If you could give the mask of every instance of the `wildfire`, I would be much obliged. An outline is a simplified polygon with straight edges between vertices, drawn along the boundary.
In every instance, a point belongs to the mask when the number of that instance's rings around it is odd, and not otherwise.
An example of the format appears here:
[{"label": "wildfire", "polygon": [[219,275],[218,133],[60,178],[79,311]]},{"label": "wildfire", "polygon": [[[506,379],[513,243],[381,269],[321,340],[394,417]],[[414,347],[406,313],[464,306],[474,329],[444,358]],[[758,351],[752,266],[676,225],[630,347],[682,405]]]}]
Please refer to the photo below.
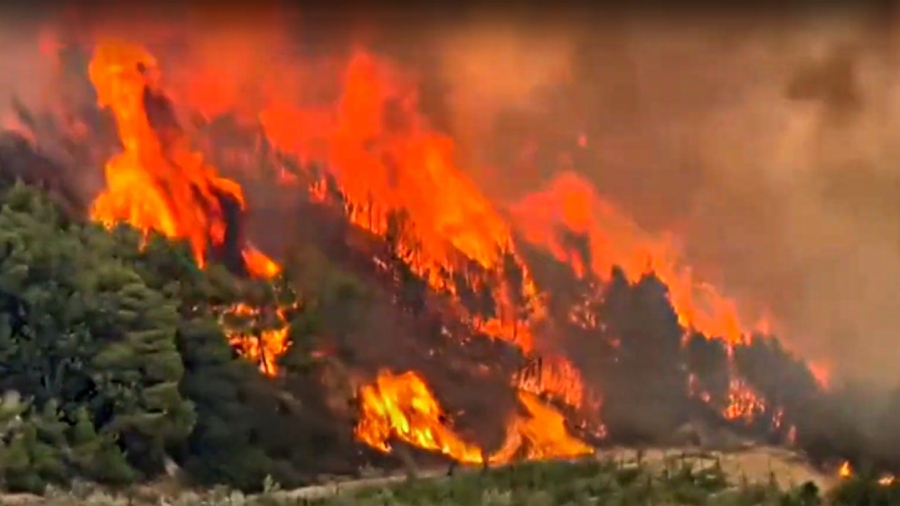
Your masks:
[{"label": "wildfire", "polygon": [[[329,112],[288,107],[279,102],[264,110],[259,118],[270,142],[304,160],[322,160],[334,176],[347,202],[347,215],[351,222],[378,235],[388,235],[388,210],[406,209],[414,221],[415,231],[399,238],[405,261],[435,289],[457,295],[454,287],[442,273],[456,273],[463,258],[476,262],[489,273],[499,273],[503,251],[512,254],[523,273],[523,294],[537,304],[530,319],[541,318],[541,309],[536,301],[537,291],[525,265],[515,254],[510,226],[488,199],[456,164],[453,139],[432,129],[419,112],[415,86],[396,69],[366,52],[356,52],[350,60],[344,73],[342,94]],[[522,387],[532,391],[549,394],[575,406],[584,405],[585,389],[579,372],[563,357],[553,357],[540,372],[541,377]],[[499,316],[485,319],[473,318],[472,323],[488,335],[513,343],[527,354],[534,351],[534,339],[528,321],[523,321],[509,305],[501,283],[495,283],[500,286],[493,295],[500,305]],[[324,193],[314,191],[312,195],[325,199]]]},{"label": "wildfire", "polygon": [[[537,355],[533,324],[545,316],[537,289],[513,244],[513,227],[456,163],[452,138],[431,128],[419,112],[416,87],[403,73],[367,52],[356,52],[346,66],[340,98],[324,107],[297,108],[273,97],[258,116],[270,144],[305,161],[323,162],[345,198],[345,212],[352,223],[382,237],[393,234],[390,211],[407,210],[415,228],[397,237],[403,259],[436,290],[460,298],[451,277],[468,264],[477,264],[498,305],[495,317],[469,316],[459,303],[460,314],[481,331],[514,344],[530,356]],[[229,206],[242,211],[246,205],[240,185],[222,176],[192,148],[161,88],[158,61],[140,46],[107,41],[97,46],[88,70],[102,106],[113,111],[124,150],[105,164],[106,188],[91,206],[91,217],[108,226],[121,222],[188,242],[199,265],[203,266],[227,241]],[[515,228],[528,242],[543,246],[582,277],[590,272],[605,280],[613,265],[621,267],[632,282],[652,269],[667,286],[680,324],[736,346],[767,321],[752,326],[740,319],[735,303],[695,277],[681,261],[670,238],[649,235],[596,194],[590,184],[571,172],[560,175],[544,192],[533,194],[510,208]],[[372,384],[360,388],[361,417],[356,429],[357,438],[375,448],[390,452],[392,439],[444,454],[462,462],[505,462],[519,457],[531,459],[589,453],[593,449],[568,433],[563,416],[540,398],[545,395],[575,407],[597,409],[598,404],[584,384],[579,370],[565,357],[544,353],[543,365],[535,374],[513,377],[522,411],[510,417],[505,443],[490,456],[455,432],[425,381],[414,370],[398,375],[382,370]],[[276,359],[287,350],[287,318],[279,311],[277,329],[258,332],[231,330],[229,341],[266,374],[276,373]],[[747,384],[733,377],[723,415],[730,419],[749,419],[766,406]],[[280,265],[249,245],[240,245],[242,257],[251,275],[268,278],[280,273]],[[511,298],[502,274],[508,257],[522,273],[521,288],[530,305],[530,314],[523,317]],[[586,259],[560,242],[557,232],[560,226],[590,239],[590,257]],[[230,315],[254,319],[263,317],[259,308],[239,305],[229,310]],[[308,189],[312,198],[329,199],[321,185]],[[282,172],[282,184],[298,183],[299,178]],[[216,100],[195,90],[187,96]],[[577,143],[584,148],[588,140],[583,136]]]},{"label": "wildfire", "polygon": [[464,441],[445,425],[446,416],[423,379],[413,371],[396,376],[388,371],[381,371],[373,384],[362,387],[360,391],[361,409],[361,418],[356,427],[356,434],[359,439],[373,447],[386,452],[391,449],[389,440],[393,437],[423,449],[437,451],[463,462],[482,462],[482,453],[479,448]]},{"label": "wildfire", "polygon": [[[215,168],[204,162],[202,155],[190,150],[189,141],[181,129],[159,84],[159,70],[155,58],[139,46],[117,42],[105,42],[97,46],[89,67],[89,75],[96,89],[100,106],[111,109],[115,117],[123,152],[109,160],[105,168],[107,188],[94,201],[91,208],[91,218],[108,226],[124,221],[146,233],[152,230],[174,239],[183,239],[189,243],[198,264],[204,267],[211,249],[224,246],[228,224],[225,215],[225,205],[245,206],[242,190],[237,183],[219,175]],[[269,375],[276,372],[275,360],[287,349],[287,324],[282,320],[283,327],[276,330],[265,330],[254,335],[243,332],[230,332],[229,341],[248,358],[260,364],[261,371]],[[281,268],[276,262],[247,244],[241,252],[249,274],[267,278],[277,275]],[[257,315],[260,310],[239,304],[231,313],[244,317]]]},{"label": "wildfire", "polygon": [[[583,276],[589,271],[601,279],[607,279],[614,265],[620,267],[631,282],[637,282],[647,271],[653,271],[668,287],[672,304],[683,327],[697,330],[710,337],[720,337],[733,345],[742,342],[745,334],[766,323],[762,321],[755,327],[740,321],[735,303],[724,297],[713,287],[694,278],[690,269],[683,266],[669,237],[655,237],[644,231],[629,218],[597,195],[590,183],[573,172],[562,172],[543,191],[531,194],[512,206],[514,220],[518,228],[529,242],[543,246],[559,260],[568,263],[579,276]],[[587,237],[590,242],[590,258],[584,258],[560,242],[558,234],[559,227]]]},{"label": "wildfire", "polygon": [[[159,68],[155,58],[138,45],[109,41],[97,45],[89,67],[89,76],[97,92],[100,107],[107,107],[114,113],[123,152],[109,160],[105,167],[106,189],[93,201],[90,217],[108,226],[124,221],[145,232],[154,230],[174,239],[182,239],[189,242],[199,266],[205,265],[211,248],[223,246],[228,225],[225,215],[225,206],[231,204],[243,209],[245,205],[243,192],[237,183],[218,174],[215,168],[205,163],[202,155],[190,149],[189,141],[179,125],[169,103],[160,86]],[[246,247],[244,257],[252,274],[269,277],[278,271],[277,264],[260,252]]]},{"label": "wildfire", "polygon": [[[277,320],[278,328],[253,332],[245,332],[234,330],[228,332],[229,343],[241,352],[244,357],[258,364],[261,372],[268,375],[274,375],[277,371],[276,361],[288,348],[288,335],[289,327],[284,314],[286,309],[280,308],[274,313]],[[244,304],[238,304],[227,312],[230,315],[252,319],[261,317],[261,310]],[[230,327],[223,321],[223,327]]]},{"label": "wildfire", "polygon": [[[176,122],[160,88],[158,64],[153,56],[138,46],[110,41],[97,46],[89,71],[102,107],[109,107],[115,115],[124,151],[106,165],[107,189],[93,202],[91,217],[109,226],[125,221],[144,231],[156,230],[169,237],[188,240],[198,263],[204,265],[212,248],[223,244],[227,227],[224,206],[229,201],[243,209],[245,202],[240,186],[221,176],[197,153],[190,150],[187,138]],[[384,103],[367,101],[384,99],[370,93],[377,69],[372,60],[361,54],[352,62],[329,157],[337,174],[344,174],[342,190],[361,201],[376,188],[387,206],[414,209],[421,228],[421,251],[410,250],[408,261],[437,288],[453,290],[435,275],[440,267],[453,265],[450,251],[458,251],[489,269],[497,269],[498,254],[513,247],[507,225],[459,170],[452,166],[452,142],[413,121],[408,132],[368,131],[366,127],[378,126]],[[362,389],[364,417],[357,432],[361,440],[385,450],[388,434],[394,434],[417,446],[442,452],[466,462],[481,461],[482,450],[468,444],[439,422],[440,409],[419,376],[409,373],[392,382],[390,376],[380,375],[378,384]],[[535,420],[514,419],[511,440],[528,441],[533,458],[544,454],[585,450],[583,443],[569,440],[560,415],[543,406],[535,396],[523,391],[519,397]],[[275,360],[286,350],[287,327],[250,334],[231,330],[229,341],[268,375],[276,372]],[[547,379],[539,386],[573,402],[582,388],[576,371],[561,361],[559,368],[548,368]],[[251,273],[269,278],[279,272],[278,264],[249,246],[241,253]],[[529,352],[532,338],[526,330],[511,332],[497,320],[481,325],[496,335],[513,341]],[[388,226],[383,214],[350,212],[351,221],[383,235]],[[392,192],[387,180],[388,169],[383,161],[389,158],[407,185],[423,189],[418,192]],[[383,138],[383,154],[374,158],[361,148],[366,133]],[[238,304],[229,314],[256,318],[260,309]],[[277,118],[270,112],[261,117],[271,135],[277,135]],[[517,446],[507,442],[503,452],[514,452]],[[378,396],[400,404],[374,402]],[[543,424],[551,430],[541,437]]]},{"label": "wildfire", "polygon": [[[455,272],[460,256],[473,260],[486,270],[497,272],[501,250],[514,253],[511,226],[455,163],[453,139],[431,129],[418,111],[415,85],[394,67],[366,52],[357,52],[350,60],[343,77],[343,92],[329,111],[288,107],[278,100],[259,115],[269,142],[303,159],[324,161],[348,201],[347,214],[352,222],[379,235],[387,235],[389,209],[406,209],[414,222],[415,230],[400,235],[405,260],[436,289],[456,294],[444,273]],[[614,264],[621,267],[633,282],[652,269],[669,288],[671,300],[681,325],[724,340],[730,345],[741,343],[748,332],[768,326],[766,318],[753,327],[740,319],[735,303],[710,286],[695,279],[690,269],[683,266],[669,237],[652,237],[598,196],[587,182],[570,172],[561,174],[544,192],[533,194],[510,209],[517,229],[530,243],[542,245],[582,276],[590,270],[605,280]],[[518,386],[525,391],[549,395],[577,408],[595,404],[579,372],[565,356],[545,356],[544,365],[536,375],[522,376]],[[527,353],[533,353],[535,339],[530,330],[543,313],[539,303],[529,321],[522,321],[504,306],[506,299],[501,288],[493,293],[501,306],[498,317],[474,321],[482,332],[514,343]],[[765,409],[764,400],[740,380],[732,379],[729,390],[730,403],[722,412],[728,419],[750,420]],[[581,258],[558,242],[558,226],[590,238],[591,258]],[[524,285],[528,296],[536,299],[537,291],[523,264],[517,259],[525,274]],[[313,192],[324,199],[324,192]]]},{"label": "wildfire", "polygon": [[[765,315],[752,325],[741,319],[734,301],[724,296],[712,286],[695,278],[690,268],[684,265],[670,237],[656,237],[646,232],[616,208],[596,194],[591,184],[573,172],[563,172],[550,182],[544,191],[531,194],[512,206],[512,215],[517,229],[529,242],[543,246],[559,260],[570,265],[577,276],[584,277],[589,271],[603,281],[608,278],[614,266],[620,267],[631,282],[636,282],[650,270],[668,287],[670,301],[682,327],[698,331],[710,338],[722,339],[727,344],[732,375],[729,385],[729,404],[722,412],[727,419],[749,421],[765,410],[765,401],[735,375],[732,350],[734,346],[745,342],[747,336],[755,332],[765,332],[771,324]],[[574,251],[560,240],[559,227],[588,238],[590,247],[589,258],[584,258],[582,252]],[[827,384],[827,369],[819,365],[812,369],[815,378],[824,388]],[[693,393],[709,398],[704,392]],[[694,391],[696,384],[687,387]]]},{"label": "wildfire", "polygon": [[[851,478],[854,474],[852,467],[849,462],[849,461],[844,460],[838,469],[838,478],[845,479]],[[891,474],[881,475],[877,481],[880,486],[889,486],[893,485],[896,479],[894,475]]]},{"label": "wildfire", "polygon": [[394,438],[423,449],[439,452],[463,463],[481,463],[485,461],[496,463],[508,462],[520,457],[528,460],[555,457],[570,457],[593,453],[593,448],[568,434],[563,416],[531,393],[520,391],[517,397],[529,415],[513,415],[507,427],[507,437],[499,450],[489,455],[477,446],[466,442],[449,426],[448,418],[421,376],[411,371],[398,375],[385,370],[379,372],[375,382],[360,389],[361,417],[356,428],[356,435],[362,441],[384,452],[391,451],[390,440]]}]

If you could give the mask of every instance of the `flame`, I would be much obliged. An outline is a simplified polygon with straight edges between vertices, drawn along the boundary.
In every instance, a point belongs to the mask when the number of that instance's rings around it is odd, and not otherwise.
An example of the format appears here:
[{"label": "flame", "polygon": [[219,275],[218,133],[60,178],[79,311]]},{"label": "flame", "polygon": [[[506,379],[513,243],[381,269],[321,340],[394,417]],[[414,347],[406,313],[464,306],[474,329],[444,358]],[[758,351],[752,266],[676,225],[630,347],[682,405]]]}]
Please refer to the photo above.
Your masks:
[{"label": "flame", "polygon": [[[587,407],[586,403],[591,400],[590,393],[585,386],[579,370],[565,357],[557,356],[550,356],[543,360],[539,369],[528,374],[522,374],[515,380],[515,384],[523,391],[539,395],[546,393],[568,405],[576,407]],[[599,404],[594,398],[594,403],[589,407],[599,410]]]},{"label": "flame", "polygon": [[849,461],[843,461],[838,470],[838,476],[841,478],[848,478],[852,476],[852,470]]},{"label": "flame", "polygon": [[[696,278],[681,258],[673,237],[652,235],[643,230],[627,216],[597,194],[590,183],[574,172],[566,171],[558,174],[542,191],[530,194],[511,206],[511,214],[516,228],[528,242],[544,247],[559,260],[568,264],[579,278],[590,272],[602,280],[607,280],[614,266],[621,268],[629,281],[635,283],[650,270],[668,287],[670,301],[682,327],[700,332],[709,338],[721,339],[726,343],[731,376],[728,395],[729,403],[722,413],[727,419],[749,421],[766,410],[765,400],[737,376],[732,347],[746,342],[748,336],[756,332],[767,334],[772,326],[769,314],[763,314],[753,325],[741,318],[735,301],[726,297],[710,284]],[[587,238],[590,251],[577,251],[560,240],[559,228]],[[827,369],[821,364],[812,364],[811,372],[822,387],[827,389]],[[709,393],[697,391],[696,378],[690,378],[689,390],[709,401]]]},{"label": "flame", "polygon": [[[854,474],[851,464],[846,460],[838,467],[838,478],[845,479],[851,478]],[[897,478],[892,474],[884,474],[878,478],[877,483],[881,486],[892,486]]]},{"label": "flame", "polygon": [[[146,233],[152,230],[174,239],[183,239],[189,243],[199,266],[205,265],[210,247],[223,245],[227,226],[223,199],[229,199],[243,209],[245,205],[243,192],[237,183],[218,174],[215,168],[207,164],[199,153],[191,150],[186,135],[172,118],[159,119],[163,124],[152,125],[150,117],[171,115],[171,110],[166,110],[167,99],[159,86],[159,71],[156,58],[139,46],[117,41],[106,41],[97,45],[89,67],[89,76],[97,92],[99,106],[110,109],[114,115],[124,151],[108,161],[105,168],[106,188],[91,205],[91,218],[108,226],[124,221]],[[253,250],[244,253],[253,274],[267,276],[277,273],[277,265],[258,251]],[[147,108],[153,102],[157,103],[157,111]]]},{"label": "flame", "polygon": [[[245,205],[242,189],[236,182],[220,176],[215,168],[207,164],[199,153],[190,150],[188,139],[172,117],[163,125],[150,123],[152,115],[171,113],[163,110],[150,111],[151,100],[163,107],[165,97],[159,87],[157,60],[140,46],[114,41],[98,44],[89,66],[89,76],[96,89],[100,106],[112,109],[124,151],[110,160],[105,166],[106,188],[92,203],[91,218],[109,227],[124,221],[146,233],[152,230],[174,239],[185,239],[190,245],[198,265],[205,266],[210,248],[224,244],[227,226],[223,198],[231,200],[243,209]],[[283,327],[276,330],[266,330],[254,336],[241,332],[229,332],[229,341],[247,357],[258,363],[263,374],[276,374],[275,360],[287,349],[287,325],[282,318]],[[280,272],[280,265],[250,245],[241,251],[249,274],[270,279]],[[238,304],[231,312],[243,316],[257,315],[260,310]]]},{"label": "flame", "polygon": [[[525,265],[516,255],[510,225],[460,167],[456,165],[453,139],[430,128],[418,109],[418,99],[414,83],[395,68],[367,52],[357,51],[351,58],[344,73],[342,94],[329,111],[295,108],[278,101],[261,112],[259,119],[270,142],[304,160],[322,160],[334,176],[347,202],[347,214],[351,222],[378,235],[386,235],[389,229],[388,212],[393,209],[406,209],[414,221],[414,233],[400,237],[404,260],[435,289],[456,295],[454,286],[441,273],[456,273],[464,258],[475,262],[488,272],[499,272],[502,252],[511,253],[524,275],[523,286],[526,296],[536,301],[537,291]],[[513,343],[527,354],[534,352],[535,345],[529,322],[513,315],[501,288],[494,294],[501,306],[499,316],[485,319],[473,318],[472,323],[488,335]],[[532,390],[539,384],[540,390],[575,406],[584,404],[585,388],[579,372],[563,357],[553,357],[552,364],[540,371],[543,378],[526,386]],[[539,319],[543,311],[537,301],[531,319]],[[312,195],[325,199],[325,193],[313,190]]]},{"label": "flame", "polygon": [[[690,269],[682,264],[672,237],[663,236],[657,237],[644,231],[628,217],[597,195],[591,184],[573,172],[567,171],[558,174],[543,191],[530,194],[511,207],[513,219],[518,229],[529,242],[543,246],[559,260],[570,264],[577,275],[583,276],[589,271],[606,280],[614,266],[620,267],[630,281],[635,282],[649,271],[654,272],[668,287],[672,304],[683,327],[697,330],[710,337],[721,337],[731,344],[742,343],[746,333],[768,324],[764,319],[756,326],[748,325],[739,318],[736,303],[720,294],[713,286],[695,279]],[[582,258],[559,240],[559,227],[588,238],[590,246],[590,258]]]},{"label": "flame", "polygon": [[523,447],[527,453],[522,457],[525,461],[551,458],[574,457],[593,453],[594,449],[582,441],[570,435],[565,423],[563,415],[541,400],[535,394],[524,391],[518,391],[518,399],[528,412],[529,417],[515,416],[508,427],[506,440],[498,451],[489,458],[492,463],[512,462]]},{"label": "flame", "polygon": [[[538,355],[532,326],[545,315],[537,289],[513,244],[513,228],[530,242],[544,247],[582,276],[590,272],[605,280],[613,265],[620,266],[632,282],[651,269],[667,286],[680,324],[731,344],[743,343],[748,332],[769,328],[768,318],[752,325],[740,318],[736,304],[700,280],[681,262],[673,237],[649,235],[594,192],[593,187],[572,172],[561,173],[543,192],[532,194],[510,208],[514,228],[456,163],[453,139],[432,129],[418,110],[418,94],[412,78],[370,53],[357,50],[346,65],[339,99],[324,106],[298,107],[281,96],[266,97],[258,119],[270,144],[304,162],[323,162],[346,199],[345,209],[350,222],[383,237],[391,231],[390,210],[407,210],[414,230],[399,237],[402,258],[436,290],[458,296],[446,273],[459,273],[467,264],[478,264],[499,305],[497,315],[486,319],[459,312],[478,330],[516,345],[528,355]],[[199,265],[204,265],[211,250],[223,244],[227,227],[222,201],[230,201],[242,209],[246,206],[240,185],[222,176],[195,151],[177,124],[156,124],[147,103],[163,99],[157,61],[141,47],[107,41],[97,47],[89,71],[101,104],[114,112],[124,150],[106,164],[107,189],[93,203],[91,217],[107,225],[125,221],[146,232],[152,230],[189,242]],[[426,383],[414,371],[397,376],[383,370],[373,384],[360,389],[361,417],[356,436],[371,446],[388,452],[391,437],[466,462],[482,462],[484,453],[454,432]],[[513,416],[505,444],[489,459],[505,461],[525,450],[527,458],[585,453],[591,448],[568,434],[562,416],[539,399],[543,394],[575,407],[598,406],[578,371],[567,358],[542,349],[545,366],[534,374],[514,378],[521,406],[530,414]],[[232,343],[269,375],[276,372],[275,359],[286,350],[286,327],[252,336],[231,332]],[[765,406],[747,384],[733,378],[724,415],[731,419],[748,419]],[[532,305],[531,316],[519,316],[502,284],[503,252],[510,255],[523,274],[522,289]],[[201,101],[206,111],[231,109],[216,102],[235,100],[241,95],[220,80],[200,78],[200,85],[182,96]],[[281,266],[248,245],[241,252],[250,273],[262,277],[276,276]],[[586,259],[558,240],[558,227],[589,237],[592,250]],[[319,183],[307,189],[313,198],[328,200],[330,196]],[[282,170],[278,177],[283,185],[297,184],[303,179]],[[230,310],[240,316],[256,317],[259,310],[240,305]],[[582,149],[589,144],[584,135],[577,140]]]},{"label": "flame", "polygon": [[809,362],[808,365],[810,371],[817,382],[823,389],[829,389],[830,385],[830,371],[826,364]]},{"label": "flame", "polygon": [[[454,144],[451,138],[430,129],[417,111],[416,90],[391,68],[370,54],[362,51],[353,54],[344,75],[343,92],[336,104],[333,116],[313,113],[279,105],[268,108],[260,114],[260,120],[270,141],[281,148],[300,155],[302,159],[325,159],[349,201],[357,204],[349,217],[354,223],[382,235],[388,230],[387,210],[406,209],[414,217],[420,254],[411,259],[420,273],[429,274],[436,287],[449,289],[436,276],[439,267],[453,266],[457,252],[489,269],[496,267],[499,251],[512,248],[511,234],[507,224],[475,186],[453,162]],[[312,119],[326,121],[315,131],[308,127]]]},{"label": "flame", "polygon": [[281,271],[281,266],[263,253],[252,246],[248,246],[242,252],[242,256],[249,272],[254,275],[265,278],[275,278]]},{"label": "flame", "polygon": [[766,408],[765,400],[754,392],[752,388],[743,381],[734,377],[729,383],[728,400],[728,405],[723,412],[723,416],[729,420],[742,420],[746,422],[752,422],[757,415],[764,412]]},{"label": "flame", "polygon": [[[514,251],[510,227],[486,198],[454,163],[454,144],[451,138],[430,129],[418,111],[415,88],[397,75],[397,71],[367,52],[356,52],[351,59],[344,74],[343,91],[332,112],[299,110],[279,104],[261,111],[259,119],[271,143],[306,160],[322,160],[335,176],[342,192],[351,205],[347,206],[349,219],[355,224],[380,235],[388,233],[388,212],[399,208],[408,211],[415,224],[415,237],[402,237],[401,242],[411,266],[437,289],[453,292],[454,288],[439,273],[448,269],[452,272],[462,258],[474,261],[487,270],[497,270],[501,251]],[[522,333],[516,337],[506,336],[528,351],[533,347],[528,333]],[[498,333],[505,331],[505,325],[494,328]]]},{"label": "flame", "polygon": [[423,449],[437,451],[462,462],[482,462],[482,450],[464,441],[444,424],[445,415],[424,380],[412,371],[397,376],[387,371],[380,371],[374,383],[360,388],[361,416],[355,431],[357,437],[368,445],[386,452],[391,449],[389,442],[391,436]]},{"label": "flame", "polygon": [[529,460],[556,457],[571,457],[593,453],[593,448],[568,434],[563,416],[531,393],[519,390],[518,399],[529,415],[513,415],[507,427],[507,435],[499,450],[490,455],[476,445],[468,443],[449,426],[448,418],[422,377],[411,371],[398,375],[382,369],[372,384],[360,388],[361,416],[355,430],[357,438],[376,449],[386,452],[391,450],[390,440],[394,438],[423,449],[439,452],[463,463],[480,463],[484,462],[501,463],[512,461],[524,451],[522,458]]},{"label": "flame", "polygon": [[[289,344],[288,336],[289,326],[286,320],[284,308],[279,308],[276,312],[276,316],[280,325],[276,328],[253,333],[231,330],[227,333],[230,344],[249,360],[258,364],[261,372],[267,375],[273,375],[277,373],[277,359],[286,352]],[[238,304],[228,310],[227,314],[250,318],[259,318],[262,310],[243,304]],[[223,321],[223,327],[228,328]]]}]

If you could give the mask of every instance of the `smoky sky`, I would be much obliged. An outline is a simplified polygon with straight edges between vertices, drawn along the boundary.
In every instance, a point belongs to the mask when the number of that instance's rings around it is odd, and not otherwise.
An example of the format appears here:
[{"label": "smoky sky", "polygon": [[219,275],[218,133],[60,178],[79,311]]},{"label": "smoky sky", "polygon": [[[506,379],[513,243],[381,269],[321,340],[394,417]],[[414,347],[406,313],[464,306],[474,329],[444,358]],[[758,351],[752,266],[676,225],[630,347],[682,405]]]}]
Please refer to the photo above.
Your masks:
[{"label": "smoky sky", "polygon": [[[545,186],[559,170],[574,170],[591,181],[600,194],[650,232],[674,232],[683,246],[684,260],[701,276],[738,300],[746,313],[769,309],[784,340],[802,355],[827,362],[837,373],[883,382],[898,380],[900,313],[893,309],[900,295],[900,156],[896,140],[900,125],[899,50],[893,13],[875,5],[825,12],[801,6],[789,12],[671,15],[621,10],[587,13],[574,9],[551,13],[458,7],[422,17],[386,10],[341,17],[327,11],[286,13],[274,4],[251,14],[194,8],[150,19],[116,13],[79,19],[95,33],[111,33],[143,43],[181,37],[182,49],[157,56],[174,83],[198,66],[221,67],[249,97],[267,74],[326,82],[335,71],[318,67],[318,55],[341,54],[362,45],[387,56],[419,75],[421,107],[434,126],[454,136],[459,163],[500,209]],[[3,76],[0,80],[0,99],[14,94],[35,107],[45,107],[54,88],[37,85],[57,76],[33,43],[46,25],[60,26],[59,16],[38,22],[12,23],[0,36]]]}]

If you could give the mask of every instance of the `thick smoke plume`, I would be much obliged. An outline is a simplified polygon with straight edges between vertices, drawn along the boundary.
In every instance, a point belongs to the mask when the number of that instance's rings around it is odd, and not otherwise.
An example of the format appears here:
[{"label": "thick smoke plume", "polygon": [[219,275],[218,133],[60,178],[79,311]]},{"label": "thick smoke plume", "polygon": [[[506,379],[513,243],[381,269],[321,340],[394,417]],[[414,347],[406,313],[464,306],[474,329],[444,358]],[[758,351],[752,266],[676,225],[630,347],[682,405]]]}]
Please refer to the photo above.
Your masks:
[{"label": "thick smoke plume", "polygon": [[[780,18],[682,17],[669,19],[638,14],[551,17],[550,22],[531,14],[504,18],[493,12],[452,13],[445,22],[416,22],[403,15],[381,15],[338,22],[323,13],[254,12],[229,15],[186,7],[163,22],[122,16],[83,21],[82,39],[122,36],[151,46],[162,61],[174,99],[207,116],[235,110],[249,122],[259,110],[299,106],[333,99],[347,53],[359,43],[394,58],[404,75],[397,78],[420,83],[419,103],[434,125],[453,135],[461,164],[500,207],[541,189],[559,170],[574,170],[593,182],[599,192],[650,232],[672,232],[679,240],[686,260],[701,276],[738,300],[746,313],[771,312],[789,346],[807,357],[828,362],[836,373],[891,384],[900,380],[893,364],[900,357],[892,343],[900,322],[892,308],[900,282],[900,209],[893,196],[900,183],[893,140],[900,118],[898,95],[892,83],[897,70],[893,35],[885,13],[799,14]],[[0,47],[8,69],[0,81],[0,100],[14,94],[37,109],[47,105],[34,83],[55,82],[43,69],[48,57],[30,56],[50,25],[34,23],[3,31]],[[317,127],[312,119],[297,130]]]}]

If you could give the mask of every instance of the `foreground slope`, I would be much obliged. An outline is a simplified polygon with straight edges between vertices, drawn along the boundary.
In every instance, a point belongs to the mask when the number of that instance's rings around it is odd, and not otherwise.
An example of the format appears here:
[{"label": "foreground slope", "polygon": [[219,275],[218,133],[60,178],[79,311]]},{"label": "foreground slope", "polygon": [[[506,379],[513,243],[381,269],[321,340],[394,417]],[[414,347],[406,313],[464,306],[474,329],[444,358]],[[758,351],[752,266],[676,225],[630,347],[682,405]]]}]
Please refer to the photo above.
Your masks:
[{"label": "foreground slope", "polygon": [[[126,495],[111,495],[95,491],[57,493],[43,499],[33,496],[6,496],[3,504],[84,504],[88,505],[115,504],[231,505],[235,504],[258,505],[316,504],[321,506],[358,505],[364,506],[475,505],[507,506],[512,505],[546,506],[587,504],[629,506],[652,504],[679,505],[773,505],[786,506],[872,504],[895,504],[900,495],[896,487],[865,480],[841,480],[816,473],[795,457],[779,450],[757,449],[730,455],[714,454],[686,455],[682,452],[649,452],[641,457],[633,453],[609,453],[574,461],[544,461],[485,469],[458,469],[451,475],[445,472],[424,473],[415,478],[398,476],[341,482],[293,490],[280,490],[273,481],[261,495],[245,496],[223,490],[202,493],[165,491],[164,487],[135,489]],[[759,466],[762,460],[768,463],[768,470]]]}]

